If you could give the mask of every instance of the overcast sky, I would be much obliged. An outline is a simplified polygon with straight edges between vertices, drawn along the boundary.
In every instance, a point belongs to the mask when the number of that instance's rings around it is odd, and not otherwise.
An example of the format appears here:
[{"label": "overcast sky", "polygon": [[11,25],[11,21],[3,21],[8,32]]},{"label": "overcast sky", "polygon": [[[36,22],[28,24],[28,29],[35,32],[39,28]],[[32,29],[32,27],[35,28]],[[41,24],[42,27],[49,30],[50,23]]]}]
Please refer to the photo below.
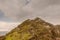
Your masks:
[{"label": "overcast sky", "polygon": [[8,31],[12,29],[22,22],[24,20],[30,18],[40,17],[41,18],[44,20],[53,24],[60,24],[60,0],[0,0],[0,31]]}]

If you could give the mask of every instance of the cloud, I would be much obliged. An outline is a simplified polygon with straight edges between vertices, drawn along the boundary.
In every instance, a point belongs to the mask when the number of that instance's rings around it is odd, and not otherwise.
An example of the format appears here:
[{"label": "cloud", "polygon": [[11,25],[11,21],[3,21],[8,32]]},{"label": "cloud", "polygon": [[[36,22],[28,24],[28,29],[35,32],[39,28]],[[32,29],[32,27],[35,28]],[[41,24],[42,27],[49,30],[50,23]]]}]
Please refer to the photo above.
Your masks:
[{"label": "cloud", "polygon": [[20,23],[12,23],[0,21],[0,31],[9,31],[14,28],[18,26],[17,25]]},{"label": "cloud", "polygon": [[[0,9],[4,12],[4,16],[5,16],[12,19],[12,20],[20,22],[19,21],[21,21],[27,19],[27,18],[33,18],[33,17],[36,17],[38,16],[43,18],[47,18],[47,20],[50,20],[50,18],[54,20],[55,18],[53,18],[59,15],[59,9],[60,9],[60,7],[58,7],[60,5],[60,0],[31,0],[31,1],[28,1],[28,0],[0,0]],[[50,9],[49,7],[51,7]],[[27,3],[27,6],[26,3]],[[54,15],[57,14],[57,15]],[[54,13],[52,14],[52,13]],[[28,3],[27,2],[28,2]],[[53,8],[54,8],[54,9]],[[48,18],[47,17],[48,17]],[[4,20],[4,19],[3,20]]]},{"label": "cloud", "polygon": [[[8,31],[9,29],[9,31],[14,28],[20,23],[26,19],[31,18],[40,17],[45,20],[51,23],[56,24],[60,24],[60,18],[59,20],[60,16],[60,0],[0,0],[0,31]],[[18,21],[18,22],[17,23],[17,21]]]},{"label": "cloud", "polygon": [[26,4],[28,2],[29,4],[29,1],[27,0],[28,1],[24,0],[7,0],[3,1],[5,0],[0,0],[0,9],[4,12],[4,16],[8,17],[9,18],[13,18],[11,19],[17,20],[18,18],[18,20],[24,16],[26,16],[26,13],[28,16],[28,12],[27,14],[23,9],[23,8]]},{"label": "cloud", "polygon": [[60,5],[60,0],[51,0],[49,1],[51,5]]},{"label": "cloud", "polygon": [[3,18],[4,17],[4,13],[0,10],[0,18]]}]

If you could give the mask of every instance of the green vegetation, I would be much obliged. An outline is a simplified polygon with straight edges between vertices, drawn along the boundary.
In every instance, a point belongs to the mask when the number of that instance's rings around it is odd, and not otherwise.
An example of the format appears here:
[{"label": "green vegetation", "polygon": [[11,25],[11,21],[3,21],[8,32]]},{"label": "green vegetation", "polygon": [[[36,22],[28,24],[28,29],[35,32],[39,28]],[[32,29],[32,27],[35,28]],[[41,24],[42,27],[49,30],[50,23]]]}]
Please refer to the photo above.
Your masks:
[{"label": "green vegetation", "polygon": [[56,29],[55,26],[47,22],[46,22],[43,20],[39,18],[35,18],[37,19],[31,20],[29,19],[23,22],[22,24],[18,25],[18,27],[14,28],[16,29],[10,30],[12,31],[5,35],[6,36],[2,39],[5,40],[56,40],[56,37],[58,37],[57,34],[58,34]]}]

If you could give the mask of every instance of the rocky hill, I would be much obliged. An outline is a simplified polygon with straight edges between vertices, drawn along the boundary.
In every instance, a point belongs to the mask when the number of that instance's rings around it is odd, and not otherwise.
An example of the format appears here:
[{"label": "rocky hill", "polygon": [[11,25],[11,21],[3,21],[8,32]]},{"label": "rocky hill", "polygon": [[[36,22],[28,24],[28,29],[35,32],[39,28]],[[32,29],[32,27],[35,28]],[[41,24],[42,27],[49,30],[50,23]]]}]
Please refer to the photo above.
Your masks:
[{"label": "rocky hill", "polygon": [[55,25],[49,23],[44,21],[45,20],[43,20],[39,18],[36,18],[32,20],[29,19],[23,22],[22,24],[18,25],[18,27],[17,27],[12,30],[10,31],[12,32],[10,32],[4,36],[3,40],[60,40],[59,37],[60,39],[60,35],[58,38],[59,33],[58,35],[58,30],[57,29],[59,28],[56,29]]}]

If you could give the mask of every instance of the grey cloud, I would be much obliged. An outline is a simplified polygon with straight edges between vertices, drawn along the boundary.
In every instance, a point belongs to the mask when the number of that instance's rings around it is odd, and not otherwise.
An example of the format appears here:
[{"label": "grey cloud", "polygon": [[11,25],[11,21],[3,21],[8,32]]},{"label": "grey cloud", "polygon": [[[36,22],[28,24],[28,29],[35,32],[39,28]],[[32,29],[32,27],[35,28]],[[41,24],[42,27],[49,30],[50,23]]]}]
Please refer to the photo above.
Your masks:
[{"label": "grey cloud", "polygon": [[1,10],[0,11],[0,21],[4,21],[9,22],[14,21],[10,18],[5,16],[4,12]]},{"label": "grey cloud", "polygon": [[[27,17],[28,12],[27,12],[28,10],[25,12],[26,9],[24,10],[23,7],[26,7],[23,5],[27,2],[25,2],[26,0],[8,0],[1,3],[2,4],[2,6],[1,6],[2,7],[1,9],[4,11],[6,16],[11,16],[12,18],[13,16],[15,17],[16,16],[18,15],[21,16],[21,15],[24,16],[26,14]],[[30,2],[32,3],[32,5],[30,4],[31,8],[37,11],[37,10],[41,10],[45,8],[48,6],[50,1],[49,0],[38,0],[36,1],[36,0],[34,0]],[[3,5],[3,4],[5,4]],[[6,5],[4,6],[4,5]],[[2,6],[3,6],[3,7]],[[11,15],[12,14],[12,15]],[[30,14],[29,15],[30,15]]]},{"label": "grey cloud", "polygon": [[54,5],[59,5],[60,4],[60,0],[50,0],[50,4],[52,5],[56,4]]},{"label": "grey cloud", "polygon": [[4,13],[0,10],[0,18],[3,18],[4,17]]},{"label": "grey cloud", "polygon": [[32,2],[32,6],[34,9],[41,10],[49,6],[50,5],[60,5],[60,0],[33,0]]},{"label": "grey cloud", "polygon": [[[28,5],[30,1],[28,0],[0,0],[0,9],[4,12],[3,16],[4,14],[4,18],[0,17],[3,19],[0,19],[1,20],[7,20],[11,18],[11,19],[15,19],[16,20],[14,21],[19,20],[19,18],[22,18],[26,16],[26,15],[30,15],[28,13],[23,10],[23,8],[26,4],[27,2],[27,6]],[[1,12],[0,16],[2,14]]]},{"label": "grey cloud", "polygon": [[[19,21],[19,20],[22,20],[27,18],[33,18],[33,17],[36,17],[38,16],[44,18],[48,20],[52,19],[53,20],[57,18],[57,19],[60,20],[58,19],[60,17],[60,14],[59,13],[60,13],[59,11],[60,11],[60,7],[59,6],[60,6],[60,0],[30,0],[29,2],[28,0],[5,0],[5,1],[4,0],[0,0],[0,9],[3,10],[4,14],[6,17],[9,17],[15,20],[18,20]],[[58,17],[57,17],[58,16]],[[55,17],[56,17],[56,18]]]},{"label": "grey cloud", "polygon": [[30,0],[24,0],[26,1],[25,4],[26,5],[27,5],[32,1]]},{"label": "grey cloud", "polygon": [[[41,17],[46,20],[52,23],[57,24],[60,22],[59,19],[60,21],[59,17],[60,19],[60,0],[36,0],[38,1],[34,0],[36,1],[33,0],[32,5],[30,4],[32,9],[33,9],[32,15],[33,14],[32,16],[30,14],[31,19],[33,15],[33,17],[34,17],[38,17],[36,16]],[[27,9],[28,11],[28,8]],[[30,10],[29,9],[29,11],[30,11]]]}]

